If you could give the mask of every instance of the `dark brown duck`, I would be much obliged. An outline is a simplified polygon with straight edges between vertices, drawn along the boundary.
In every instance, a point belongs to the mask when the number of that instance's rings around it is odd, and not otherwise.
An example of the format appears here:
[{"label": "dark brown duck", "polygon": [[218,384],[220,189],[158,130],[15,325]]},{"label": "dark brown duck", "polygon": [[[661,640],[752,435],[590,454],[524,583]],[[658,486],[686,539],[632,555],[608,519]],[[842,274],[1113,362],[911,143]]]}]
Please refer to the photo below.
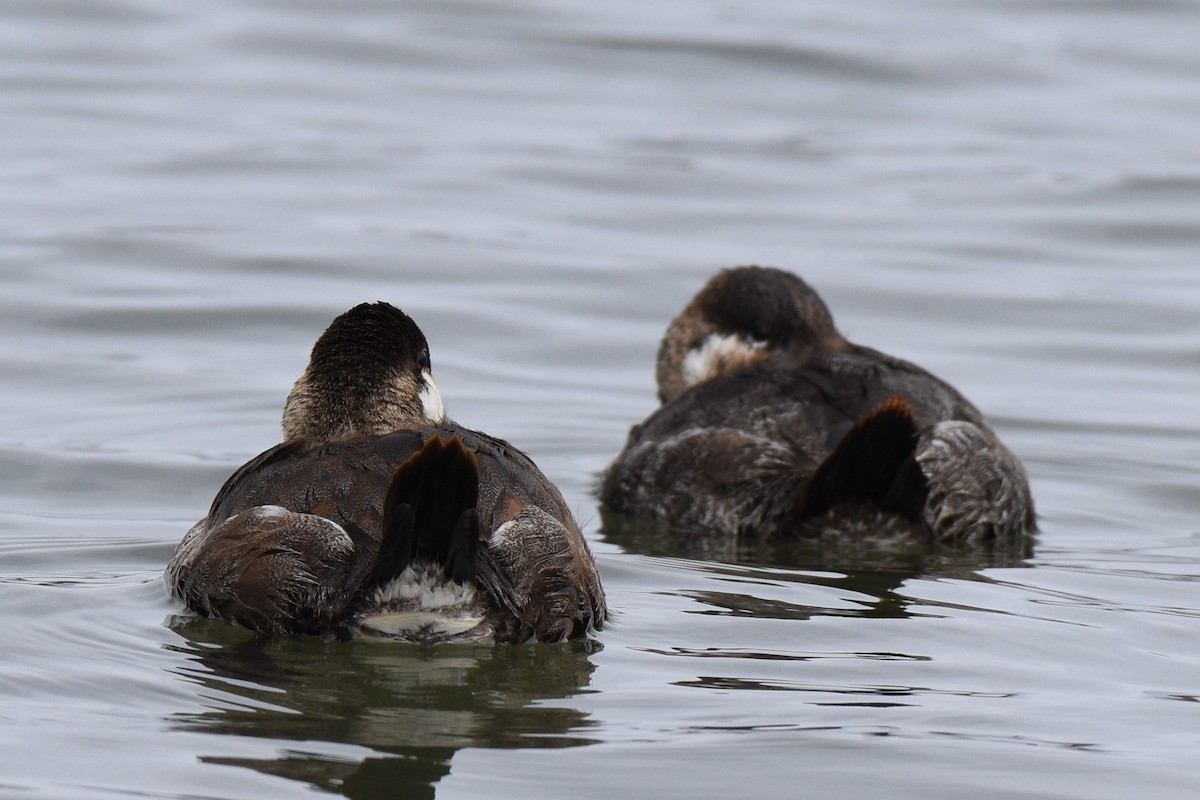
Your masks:
[{"label": "dark brown duck", "polygon": [[448,421],[432,374],[426,338],[408,316],[386,303],[361,304],[335,319],[314,345],[309,364],[287,398],[283,415],[284,441],[239,468],[220,489],[208,514],[187,533],[168,565],[165,577],[173,594],[199,614],[222,618],[259,632],[351,635],[357,632],[422,642],[469,638],[513,642],[581,637],[604,624],[606,608],[599,575],[583,536],[559,491],[525,454],[503,441]]},{"label": "dark brown duck", "polygon": [[631,430],[624,448],[606,472],[599,493],[604,503],[615,511],[683,531],[766,537],[823,535],[837,529],[892,529],[936,541],[978,542],[1019,535],[1034,528],[1034,511],[1025,470],[1016,456],[1001,443],[978,410],[954,388],[914,364],[847,341],[836,328],[827,307],[813,289],[796,275],[773,268],[741,267],[718,272],[670,324],[659,349],[656,371],[661,407]]}]

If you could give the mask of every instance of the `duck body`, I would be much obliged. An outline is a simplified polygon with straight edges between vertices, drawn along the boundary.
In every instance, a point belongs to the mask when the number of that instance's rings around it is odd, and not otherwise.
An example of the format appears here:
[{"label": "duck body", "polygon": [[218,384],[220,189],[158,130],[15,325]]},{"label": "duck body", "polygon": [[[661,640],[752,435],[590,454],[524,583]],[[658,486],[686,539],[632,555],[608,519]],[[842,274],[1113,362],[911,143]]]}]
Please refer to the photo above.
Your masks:
[{"label": "duck body", "polygon": [[[173,594],[195,611],[269,634],[370,635],[428,643],[466,638],[512,642],[580,637],[602,626],[606,613],[602,587],[589,549],[561,494],[527,455],[504,441],[446,420],[432,380],[422,381],[419,376],[402,382],[411,403],[399,402],[389,391],[387,404],[359,403],[346,420],[327,411],[337,403],[324,404],[317,422],[306,409],[290,417],[302,421],[300,432],[243,465],[223,484],[206,516],[187,533],[168,565],[165,578]],[[304,377],[297,383],[310,408],[324,391]]]},{"label": "duck body", "polygon": [[743,268],[721,272],[673,322],[659,352],[660,407],[630,432],[625,446],[603,477],[599,497],[614,511],[681,530],[758,537],[819,535],[830,527],[893,527],[930,540],[981,540],[1012,535],[1033,527],[1033,510],[1024,470],[1017,458],[1001,444],[976,407],[952,387],[916,365],[843,339],[816,294],[794,274],[763,268]]}]

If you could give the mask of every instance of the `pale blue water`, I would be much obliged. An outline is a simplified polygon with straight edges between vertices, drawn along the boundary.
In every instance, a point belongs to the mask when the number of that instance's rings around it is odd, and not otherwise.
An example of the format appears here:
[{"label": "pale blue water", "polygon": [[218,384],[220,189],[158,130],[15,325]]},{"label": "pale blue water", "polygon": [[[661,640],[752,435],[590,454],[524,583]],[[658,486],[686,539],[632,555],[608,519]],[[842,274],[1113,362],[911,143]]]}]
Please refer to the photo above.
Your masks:
[{"label": "pale blue water", "polygon": [[[8,0],[0,23],[0,797],[294,797],[318,790],[350,797],[1132,797],[1194,797],[1200,789],[1200,422],[1200,6],[1190,2],[662,2],[180,2],[176,0]],[[324,324],[352,303],[392,300],[422,324],[452,416],[527,448],[577,508],[598,556],[615,619],[593,645],[441,649],[294,640],[260,646],[232,627],[190,620],[168,600],[159,576],[170,551],[233,467],[276,441],[281,402]],[[714,270],[741,262],[793,268],[817,286],[850,337],[919,362],[956,384],[988,414],[1030,470],[1043,528],[1025,562],[935,561],[904,569],[854,571],[686,560],[647,541],[606,539],[591,487],[629,428],[654,407],[652,357],[666,322]]]}]

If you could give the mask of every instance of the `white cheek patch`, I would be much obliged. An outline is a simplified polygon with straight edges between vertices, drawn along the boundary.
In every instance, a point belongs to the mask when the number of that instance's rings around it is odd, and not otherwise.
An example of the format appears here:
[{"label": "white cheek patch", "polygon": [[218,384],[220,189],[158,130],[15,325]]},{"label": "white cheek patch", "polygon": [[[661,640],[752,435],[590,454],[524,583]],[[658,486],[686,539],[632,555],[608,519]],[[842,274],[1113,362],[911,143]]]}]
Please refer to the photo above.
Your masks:
[{"label": "white cheek patch", "polygon": [[445,410],[442,398],[439,390],[430,370],[423,370],[421,374],[422,387],[418,393],[418,397],[424,416],[433,423],[442,423],[445,418]]},{"label": "white cheek patch", "polygon": [[729,372],[760,358],[767,342],[748,339],[735,334],[724,335],[713,333],[700,346],[688,352],[683,361],[682,370],[683,379],[688,387]]}]

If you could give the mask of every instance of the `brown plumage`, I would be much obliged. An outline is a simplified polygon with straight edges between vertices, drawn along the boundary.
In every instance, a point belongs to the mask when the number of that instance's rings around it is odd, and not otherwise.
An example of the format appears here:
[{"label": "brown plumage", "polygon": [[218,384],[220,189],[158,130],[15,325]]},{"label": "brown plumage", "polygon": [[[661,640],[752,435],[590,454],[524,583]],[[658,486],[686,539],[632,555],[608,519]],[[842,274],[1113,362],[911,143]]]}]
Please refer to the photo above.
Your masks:
[{"label": "brown plumage", "polygon": [[409,317],[385,303],[358,306],[335,320],[314,346],[311,362],[289,396],[284,417],[285,441],[240,467],[219,491],[207,516],[189,530],[169,563],[165,576],[173,594],[201,614],[223,618],[260,632],[347,635],[356,631],[430,643],[457,638],[491,638],[503,642],[574,638],[601,627],[607,615],[603,592],[591,553],[562,496],[525,454],[503,441],[446,420],[432,375],[425,338]]},{"label": "brown plumage", "polygon": [[743,535],[757,538],[822,535],[831,527],[878,527],[882,518],[934,541],[979,541],[1016,536],[1034,527],[1034,512],[1025,471],[1018,459],[997,438],[978,410],[952,387],[916,365],[849,342],[835,327],[830,312],[816,292],[797,276],[772,268],[742,267],[718,272],[669,325],[658,353],[657,376],[661,406],[630,432],[624,448],[605,473],[599,495],[609,508],[624,515],[699,534]]}]

